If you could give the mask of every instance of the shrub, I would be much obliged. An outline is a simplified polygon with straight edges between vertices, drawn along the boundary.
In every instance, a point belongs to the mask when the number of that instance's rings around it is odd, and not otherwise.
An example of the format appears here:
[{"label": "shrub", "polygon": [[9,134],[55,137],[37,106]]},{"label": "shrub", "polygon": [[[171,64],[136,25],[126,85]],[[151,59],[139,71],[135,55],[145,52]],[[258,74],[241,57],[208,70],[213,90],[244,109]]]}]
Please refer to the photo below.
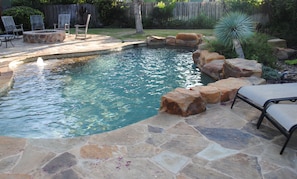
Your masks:
[{"label": "shrub", "polygon": [[267,42],[269,38],[269,36],[265,34],[259,33],[255,33],[252,37],[247,40],[246,44],[243,45],[244,52],[246,56],[246,59],[255,60],[264,65],[271,67],[275,67],[275,62],[277,61],[277,57],[274,55],[273,54],[273,49]]},{"label": "shrub", "polygon": [[227,47],[232,47],[234,40],[238,40],[241,44],[245,43],[247,39],[253,35],[253,22],[251,18],[245,14],[244,13],[236,12],[232,12],[221,18],[217,24],[215,26],[214,32],[217,39],[223,44]]},{"label": "shrub", "polygon": [[[267,35],[259,33],[255,33],[252,37],[247,39],[245,44],[243,45],[243,49],[245,54],[245,58],[251,60],[255,60],[262,64],[266,66],[273,67],[274,67],[277,60],[276,56],[273,55],[273,49],[266,41],[270,38]],[[227,58],[236,58],[237,56],[234,49],[230,48],[226,48],[223,44],[216,40],[212,40],[205,43],[207,43],[207,48],[211,51],[218,52],[218,53],[223,55]]]},{"label": "shrub", "polygon": [[266,79],[268,81],[276,81],[281,80],[281,74],[276,70],[270,67],[268,67],[264,65],[263,64],[262,71],[262,78]]},{"label": "shrub", "polygon": [[229,12],[238,11],[251,15],[257,11],[262,3],[262,1],[256,0],[226,0],[224,1]]},{"label": "shrub", "polygon": [[264,5],[269,16],[270,21],[268,25],[268,32],[272,35],[281,38],[285,39],[287,42],[288,46],[296,46],[297,42],[297,0],[271,0],[269,1],[264,1]]},{"label": "shrub", "polygon": [[16,24],[23,24],[23,28],[26,30],[27,30],[31,29],[30,20],[30,15],[41,15],[44,17],[43,13],[40,11],[36,9],[30,8],[32,7],[22,6],[16,6],[11,8],[10,8],[3,11],[2,15],[5,16],[13,16],[14,20]]},{"label": "shrub", "polygon": [[115,0],[99,0],[95,2],[95,5],[99,13],[101,24],[102,22],[104,26],[117,27],[127,27],[130,22],[129,21],[127,15],[127,8],[124,4],[123,2],[119,2]]},{"label": "shrub", "polygon": [[153,9],[151,16],[151,21],[152,21],[154,26],[164,28],[162,27],[167,27],[169,26],[169,22],[172,17],[173,17],[173,13],[174,3],[170,4],[166,4],[162,2],[159,2]]},{"label": "shrub", "polygon": [[227,47],[223,44],[216,40],[211,40],[206,42],[207,44],[207,49],[212,52],[216,52],[225,56],[225,58],[229,59],[230,58],[236,58],[237,56],[237,54],[235,52],[232,48],[225,48]]}]

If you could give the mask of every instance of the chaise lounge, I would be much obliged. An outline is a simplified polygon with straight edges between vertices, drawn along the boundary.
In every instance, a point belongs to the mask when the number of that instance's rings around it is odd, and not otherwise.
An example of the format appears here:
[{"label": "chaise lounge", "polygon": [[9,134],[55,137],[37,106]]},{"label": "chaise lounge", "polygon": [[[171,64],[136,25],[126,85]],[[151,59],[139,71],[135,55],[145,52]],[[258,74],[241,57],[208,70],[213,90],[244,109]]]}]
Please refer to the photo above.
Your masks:
[{"label": "chaise lounge", "polygon": [[231,107],[232,109],[237,99],[238,98],[251,105],[259,110],[263,112],[264,108],[267,107],[268,104],[273,103],[277,103],[281,101],[296,101],[297,99],[297,83],[284,83],[280,84],[267,84],[263,85],[245,86],[241,87],[237,92],[235,97],[232,103]]},{"label": "chaise lounge", "polygon": [[[297,109],[297,105],[287,104],[278,104],[279,102],[284,101],[289,101],[293,102],[297,101],[297,83],[284,83],[280,84],[271,84],[251,86],[244,86],[240,88],[237,92],[235,97],[232,103],[231,108],[232,109],[234,105],[237,98],[242,100],[247,103],[261,111],[261,115],[257,123],[257,128],[259,128],[265,116],[276,128],[277,128],[287,137],[287,141],[286,141],[281,153],[282,154],[292,134],[297,127],[296,119],[294,119],[292,108]],[[283,108],[288,107],[288,110]],[[281,113],[283,115],[277,115]],[[289,115],[285,118],[283,117]]]}]

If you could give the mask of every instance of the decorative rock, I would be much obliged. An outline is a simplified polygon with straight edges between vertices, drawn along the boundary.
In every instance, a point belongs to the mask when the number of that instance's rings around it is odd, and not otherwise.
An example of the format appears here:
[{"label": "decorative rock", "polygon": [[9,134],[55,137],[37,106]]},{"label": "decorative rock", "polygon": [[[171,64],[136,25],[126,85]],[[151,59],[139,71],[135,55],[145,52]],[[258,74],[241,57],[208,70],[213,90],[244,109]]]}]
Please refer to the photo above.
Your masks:
[{"label": "decorative rock", "polygon": [[187,116],[197,114],[202,112],[206,110],[205,104],[203,99],[202,98],[200,93],[196,91],[191,90],[182,88],[178,88],[173,91],[166,94],[161,98],[161,104],[160,111],[183,116]]},{"label": "decorative rock", "polygon": [[243,86],[250,85],[251,85],[251,82],[245,79],[239,78],[234,78],[230,77],[230,78],[217,81],[213,83],[209,83],[208,86],[210,86],[215,87],[219,89],[221,93],[221,102],[225,102],[234,99],[235,96],[238,89]]},{"label": "decorative rock", "polygon": [[176,44],[176,38],[173,36],[167,36],[165,40],[165,44],[168,45],[175,46]]},{"label": "decorative rock", "polygon": [[147,44],[150,46],[154,45],[158,46],[161,45],[159,46],[164,45],[165,45],[165,39],[164,37],[154,36],[148,36],[146,40]]},{"label": "decorative rock", "polygon": [[199,60],[201,60],[199,58],[201,54],[201,52],[204,50],[196,50],[196,51],[192,53],[192,58],[194,62],[194,64],[199,65],[200,64]]},{"label": "decorative rock", "polygon": [[252,85],[257,85],[266,84],[266,80],[265,79],[254,76],[250,76],[252,77],[242,77],[241,79],[249,81]]},{"label": "decorative rock", "polygon": [[292,49],[288,48],[276,48],[275,50],[275,54],[278,59],[281,60],[286,60],[293,56],[297,54],[297,50]]},{"label": "decorative rock", "polygon": [[224,76],[225,78],[232,77],[243,77],[256,76],[260,78],[262,75],[262,65],[256,61],[254,60],[250,60],[239,58],[235,58],[233,59],[226,59],[225,62],[223,66],[223,70]]},{"label": "decorative rock", "polygon": [[202,36],[201,34],[189,33],[178,33],[176,36],[176,45],[183,46],[191,47],[195,47],[202,42]]},{"label": "decorative rock", "polygon": [[272,46],[272,47],[276,47],[287,48],[287,45],[286,40],[282,39],[270,39],[269,41],[268,39],[268,44]]},{"label": "decorative rock", "polygon": [[215,52],[210,52],[207,50],[199,50],[195,51],[192,55],[193,60],[195,64],[202,67],[206,64],[209,63],[214,60],[224,60],[225,58],[224,56],[219,54]]},{"label": "decorative rock", "polygon": [[208,44],[207,43],[203,43],[203,42],[199,44],[198,47],[199,50],[207,50],[208,48]]},{"label": "decorative rock", "polygon": [[224,56],[219,54],[215,52],[211,52],[206,55],[207,56],[202,57],[204,64],[204,65],[209,63],[214,60],[224,60],[225,58]]},{"label": "decorative rock", "polygon": [[209,63],[205,64],[202,68],[200,68],[201,71],[214,79],[217,80],[221,79],[224,75],[223,74],[223,66],[225,62],[224,60],[214,60]]},{"label": "decorative rock", "polygon": [[202,97],[206,103],[210,104],[214,104],[220,102],[221,94],[219,89],[215,87],[211,86],[196,86],[192,88],[191,89],[195,91],[199,91]]}]

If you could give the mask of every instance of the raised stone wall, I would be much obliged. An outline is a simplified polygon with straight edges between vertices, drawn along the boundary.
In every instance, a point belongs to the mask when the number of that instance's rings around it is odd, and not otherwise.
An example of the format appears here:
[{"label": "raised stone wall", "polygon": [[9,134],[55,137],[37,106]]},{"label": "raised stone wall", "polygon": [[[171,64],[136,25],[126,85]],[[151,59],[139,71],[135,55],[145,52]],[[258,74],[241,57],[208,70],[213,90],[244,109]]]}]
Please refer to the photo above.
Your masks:
[{"label": "raised stone wall", "polygon": [[23,33],[23,41],[29,43],[52,43],[63,42],[65,38],[65,31],[61,30],[38,30],[34,31],[28,31]]}]

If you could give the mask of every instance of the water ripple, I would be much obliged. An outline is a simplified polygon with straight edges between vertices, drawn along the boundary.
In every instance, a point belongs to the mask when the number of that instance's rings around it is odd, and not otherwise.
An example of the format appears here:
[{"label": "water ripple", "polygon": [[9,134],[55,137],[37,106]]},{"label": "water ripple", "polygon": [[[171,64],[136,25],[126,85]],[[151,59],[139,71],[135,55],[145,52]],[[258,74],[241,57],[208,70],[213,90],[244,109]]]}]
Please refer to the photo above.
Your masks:
[{"label": "water ripple", "polygon": [[126,50],[122,52],[99,56],[83,65],[79,65],[72,68],[66,68],[62,70],[52,70],[58,60],[50,60],[45,62],[45,66],[39,67],[35,63],[31,63],[20,66],[15,73],[15,81],[13,89],[5,96],[0,99],[0,135],[40,138],[67,137],[86,135],[108,131],[125,126],[155,115],[158,111],[161,96],[178,87],[185,87],[189,85],[200,84],[204,83],[199,71],[193,67],[192,52],[188,50],[159,48],[137,48]]}]

